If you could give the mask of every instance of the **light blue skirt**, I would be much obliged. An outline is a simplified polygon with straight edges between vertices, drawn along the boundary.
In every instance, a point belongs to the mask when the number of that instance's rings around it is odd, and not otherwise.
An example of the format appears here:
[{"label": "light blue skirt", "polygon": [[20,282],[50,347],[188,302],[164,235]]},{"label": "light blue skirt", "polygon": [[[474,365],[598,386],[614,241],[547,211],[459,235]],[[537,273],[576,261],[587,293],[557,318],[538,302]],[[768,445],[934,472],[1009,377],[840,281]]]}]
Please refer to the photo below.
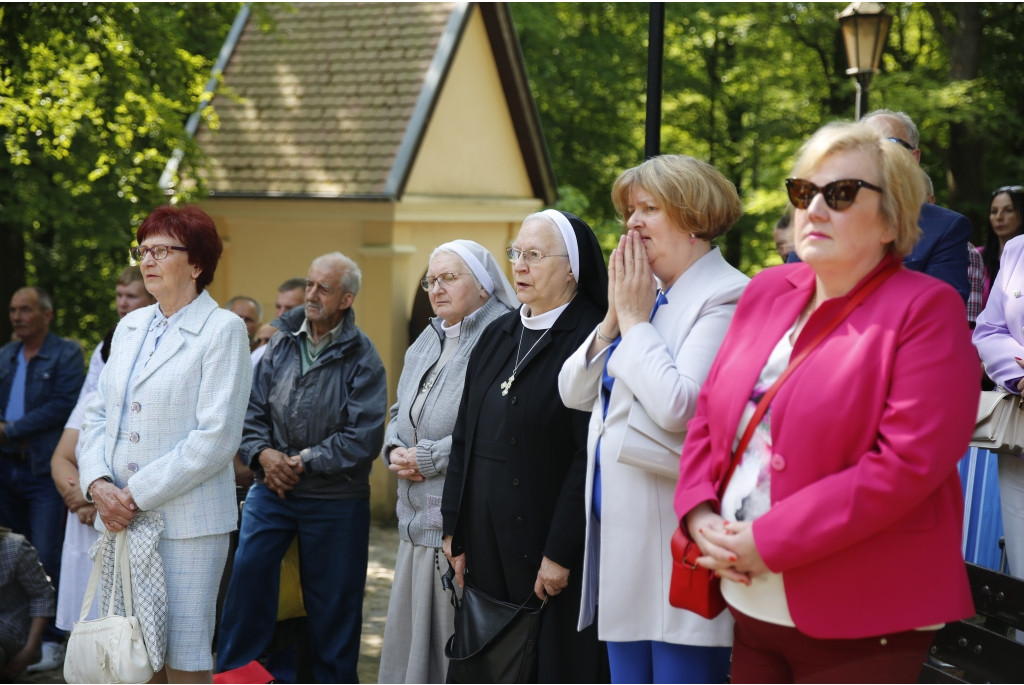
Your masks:
[{"label": "light blue skirt", "polygon": [[183,671],[201,671],[213,669],[212,647],[216,618],[216,602],[229,547],[229,533],[194,538],[176,539],[160,538],[158,549],[163,561],[168,600],[168,640],[166,664],[172,668]]}]

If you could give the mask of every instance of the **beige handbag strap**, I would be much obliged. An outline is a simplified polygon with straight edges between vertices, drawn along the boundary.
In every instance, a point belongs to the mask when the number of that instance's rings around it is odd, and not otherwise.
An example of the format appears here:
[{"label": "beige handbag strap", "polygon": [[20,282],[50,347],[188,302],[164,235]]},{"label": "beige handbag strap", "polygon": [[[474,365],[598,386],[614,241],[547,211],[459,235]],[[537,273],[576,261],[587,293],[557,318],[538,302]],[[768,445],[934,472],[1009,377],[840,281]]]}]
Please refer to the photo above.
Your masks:
[{"label": "beige handbag strap", "polygon": [[[130,577],[130,562],[127,550],[127,534],[125,530],[115,534],[114,576],[106,616],[114,615],[114,586],[120,576],[125,608],[125,616],[130,618],[133,614],[133,607]],[[94,602],[101,571],[102,559],[102,544],[97,553],[84,597],[79,620],[85,621]],[[104,531],[104,537],[111,535],[110,531]]]}]

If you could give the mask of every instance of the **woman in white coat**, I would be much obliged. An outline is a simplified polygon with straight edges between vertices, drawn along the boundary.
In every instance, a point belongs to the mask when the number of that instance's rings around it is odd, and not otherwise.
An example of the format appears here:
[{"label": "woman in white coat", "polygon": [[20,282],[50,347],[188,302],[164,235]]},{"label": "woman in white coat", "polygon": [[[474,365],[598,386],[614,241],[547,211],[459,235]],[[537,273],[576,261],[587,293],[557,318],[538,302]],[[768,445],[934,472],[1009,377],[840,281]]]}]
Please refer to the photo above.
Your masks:
[{"label": "woman in white coat", "polygon": [[158,303],[127,314],[117,327],[109,359],[100,377],[97,398],[87,411],[82,430],[79,479],[88,500],[94,501],[105,528],[114,532],[124,530],[139,511],[160,512],[164,525],[157,549],[163,562],[167,593],[167,646],[164,665],[154,676],[154,682],[212,682],[212,645],[217,594],[228,550],[229,535],[238,525],[232,461],[240,442],[252,373],[247,334],[241,318],[219,307],[204,289],[212,280],[223,246],[210,217],[196,206],[162,206],[152,211],[139,228],[132,255],[140,264],[146,288]]},{"label": "woman in white coat", "polygon": [[559,379],[560,394],[567,407],[592,412],[589,432],[586,500],[587,526],[580,628],[591,624],[597,614],[599,639],[607,641],[613,682],[726,682],[732,638],[732,618],[726,613],[711,621],[667,604],[671,572],[670,539],[678,524],[673,507],[675,476],[687,421],[693,416],[698,395],[748,278],[728,264],[711,241],[725,233],[742,214],[736,188],[710,165],[685,155],[664,155],[623,172],[612,187],[612,200],[627,229],[609,260],[609,308],[602,322],[563,366]]}]

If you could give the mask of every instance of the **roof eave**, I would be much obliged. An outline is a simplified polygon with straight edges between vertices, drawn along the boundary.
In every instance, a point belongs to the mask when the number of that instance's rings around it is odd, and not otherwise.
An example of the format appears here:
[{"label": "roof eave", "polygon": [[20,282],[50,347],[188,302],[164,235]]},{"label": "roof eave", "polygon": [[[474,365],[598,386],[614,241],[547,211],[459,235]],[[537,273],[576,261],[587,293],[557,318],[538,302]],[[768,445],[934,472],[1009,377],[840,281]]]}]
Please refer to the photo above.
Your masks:
[{"label": "roof eave", "polygon": [[347,193],[343,194],[320,192],[292,192],[270,191],[211,191],[207,194],[210,199],[218,198],[235,199],[315,199],[353,201],[367,201],[394,202],[397,198],[393,196],[384,194],[369,194]]},{"label": "roof eave", "polygon": [[400,199],[403,194],[417,154],[421,145],[453,61],[469,18],[473,3],[460,3],[455,6],[440,38],[432,60],[424,78],[424,82],[384,187],[384,195]]},{"label": "roof eave", "polygon": [[557,201],[557,186],[537,107],[530,90],[521,48],[507,3],[479,3],[506,99],[534,194],[550,206]]},{"label": "roof eave", "polygon": [[[240,7],[218,56],[196,108],[186,122],[185,133],[187,137],[194,137],[201,121],[201,113],[213,98],[218,85],[218,76],[222,74],[237,46],[240,37],[250,15],[250,3],[246,2]],[[158,182],[158,187],[168,193],[173,193],[172,185],[185,152],[177,147],[168,160]]]}]

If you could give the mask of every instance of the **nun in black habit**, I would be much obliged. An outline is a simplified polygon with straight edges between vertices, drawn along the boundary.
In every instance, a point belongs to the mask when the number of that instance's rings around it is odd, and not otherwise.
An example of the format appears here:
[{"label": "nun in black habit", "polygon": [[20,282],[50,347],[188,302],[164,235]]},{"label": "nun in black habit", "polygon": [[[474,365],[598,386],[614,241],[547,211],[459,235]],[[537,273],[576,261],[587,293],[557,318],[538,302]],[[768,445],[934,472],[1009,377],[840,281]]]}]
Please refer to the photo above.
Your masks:
[{"label": "nun in black habit", "polygon": [[538,682],[608,682],[606,647],[598,641],[594,625],[578,633],[585,526],[584,489],[589,413],[567,409],[561,402],[556,382],[563,363],[599,324],[607,307],[607,271],[597,238],[583,220],[569,213],[547,210],[526,217],[509,253],[520,308],[494,321],[484,332],[469,361],[464,390],[454,435],[442,503],[445,552],[459,578],[497,599],[520,604],[531,594],[550,598],[542,614],[538,643]]}]

